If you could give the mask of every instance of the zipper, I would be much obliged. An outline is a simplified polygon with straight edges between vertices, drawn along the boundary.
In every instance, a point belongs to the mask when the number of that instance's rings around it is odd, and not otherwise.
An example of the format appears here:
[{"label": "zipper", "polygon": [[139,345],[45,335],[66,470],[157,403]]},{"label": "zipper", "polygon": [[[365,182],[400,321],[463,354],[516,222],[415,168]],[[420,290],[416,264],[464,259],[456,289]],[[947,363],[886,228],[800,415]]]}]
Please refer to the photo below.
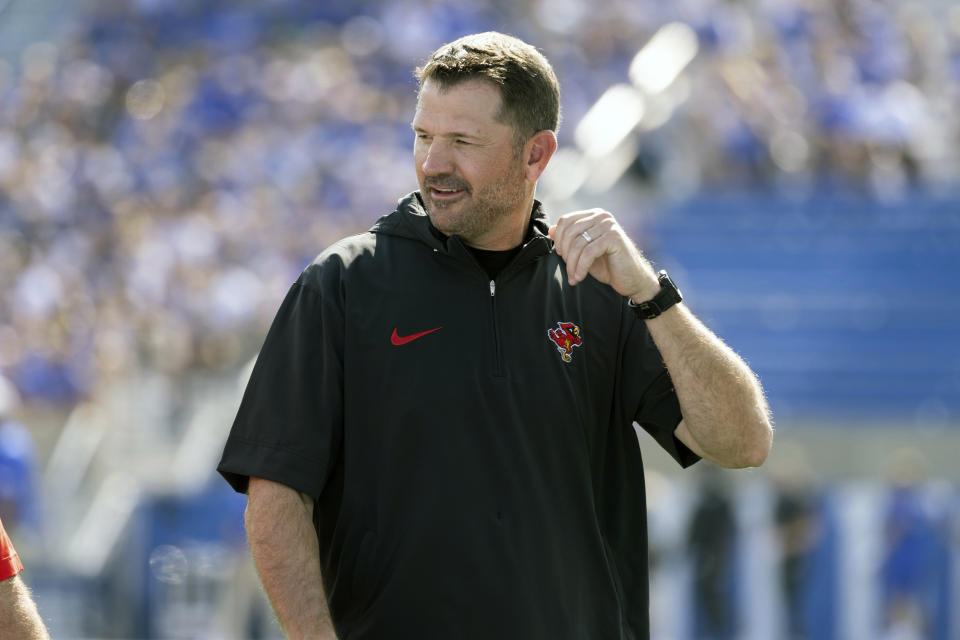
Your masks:
[{"label": "zipper", "polygon": [[[540,256],[549,252],[546,236],[538,236],[529,242],[497,276],[503,282],[507,276],[511,276],[521,267],[525,266]],[[503,359],[501,351],[501,341],[496,309],[496,280],[489,280],[491,322],[493,338],[493,377],[504,377]],[[460,266],[472,265],[472,272],[474,268],[488,278],[486,273],[474,257],[458,238],[454,236],[449,244],[447,251],[440,251],[434,247],[434,253],[451,259]]]},{"label": "zipper", "polygon": [[[493,373],[494,377],[504,377],[503,362],[500,333],[496,307],[496,281],[492,278],[489,283],[491,306],[491,319],[493,332],[494,364]],[[497,277],[504,281],[507,276],[512,276],[515,271],[529,262],[526,258],[528,254],[542,251],[546,253],[544,237],[538,237],[530,242],[514,257],[512,261],[501,270]],[[479,269],[479,265],[474,259],[474,263]]]},{"label": "zipper", "polygon": [[494,365],[493,376],[498,377],[503,377],[501,351],[499,331],[496,308],[496,282],[492,278],[489,283],[491,306],[491,313],[494,354]]}]

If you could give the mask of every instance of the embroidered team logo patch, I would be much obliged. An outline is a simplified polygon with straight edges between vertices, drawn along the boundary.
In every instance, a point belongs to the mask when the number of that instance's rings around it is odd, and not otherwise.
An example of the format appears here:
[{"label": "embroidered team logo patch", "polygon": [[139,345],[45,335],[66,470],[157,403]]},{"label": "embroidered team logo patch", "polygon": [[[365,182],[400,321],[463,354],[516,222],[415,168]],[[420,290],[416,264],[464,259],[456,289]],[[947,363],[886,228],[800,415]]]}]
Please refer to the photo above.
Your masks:
[{"label": "embroidered team logo patch", "polygon": [[554,344],[558,350],[564,362],[571,362],[573,349],[575,347],[582,346],[582,339],[580,333],[580,328],[575,324],[571,322],[557,322],[558,327],[547,330],[548,337]]}]

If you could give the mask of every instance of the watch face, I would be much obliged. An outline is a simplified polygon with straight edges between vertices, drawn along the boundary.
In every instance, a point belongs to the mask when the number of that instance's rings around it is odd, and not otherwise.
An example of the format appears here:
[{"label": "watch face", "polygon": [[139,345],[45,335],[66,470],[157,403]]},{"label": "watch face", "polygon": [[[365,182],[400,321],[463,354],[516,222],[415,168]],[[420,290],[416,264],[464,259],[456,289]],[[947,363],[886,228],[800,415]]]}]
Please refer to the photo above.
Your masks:
[{"label": "watch face", "polygon": [[674,303],[682,301],[682,294],[665,271],[661,270],[658,274],[658,279],[661,286],[661,293],[670,292],[670,298]]}]

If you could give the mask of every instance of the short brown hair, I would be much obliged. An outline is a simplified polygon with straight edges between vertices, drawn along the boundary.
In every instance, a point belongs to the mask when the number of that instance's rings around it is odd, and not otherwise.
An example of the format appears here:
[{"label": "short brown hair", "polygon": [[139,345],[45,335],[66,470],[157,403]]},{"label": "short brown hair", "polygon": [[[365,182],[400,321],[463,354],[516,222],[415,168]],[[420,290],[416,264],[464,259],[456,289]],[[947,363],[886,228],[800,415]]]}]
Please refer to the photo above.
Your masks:
[{"label": "short brown hair", "polygon": [[550,63],[536,48],[514,37],[496,32],[486,32],[462,37],[437,49],[423,65],[414,71],[421,89],[428,78],[444,87],[450,87],[467,80],[479,78],[490,82],[499,89],[502,102],[498,119],[514,126],[519,148],[535,133],[542,130],[558,131],[560,118],[559,85]]}]

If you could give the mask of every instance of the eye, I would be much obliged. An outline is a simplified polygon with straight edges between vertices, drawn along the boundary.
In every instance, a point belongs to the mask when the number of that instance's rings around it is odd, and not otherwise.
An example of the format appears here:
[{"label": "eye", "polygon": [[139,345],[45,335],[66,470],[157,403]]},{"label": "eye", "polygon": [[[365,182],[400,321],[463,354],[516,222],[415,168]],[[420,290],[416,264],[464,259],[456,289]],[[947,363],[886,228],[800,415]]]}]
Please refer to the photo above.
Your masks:
[{"label": "eye", "polygon": [[431,137],[424,133],[416,133],[416,139],[419,141],[429,141]]},{"label": "eye", "polygon": [[455,141],[457,145],[464,146],[469,146],[471,143],[465,140],[459,139]]}]

